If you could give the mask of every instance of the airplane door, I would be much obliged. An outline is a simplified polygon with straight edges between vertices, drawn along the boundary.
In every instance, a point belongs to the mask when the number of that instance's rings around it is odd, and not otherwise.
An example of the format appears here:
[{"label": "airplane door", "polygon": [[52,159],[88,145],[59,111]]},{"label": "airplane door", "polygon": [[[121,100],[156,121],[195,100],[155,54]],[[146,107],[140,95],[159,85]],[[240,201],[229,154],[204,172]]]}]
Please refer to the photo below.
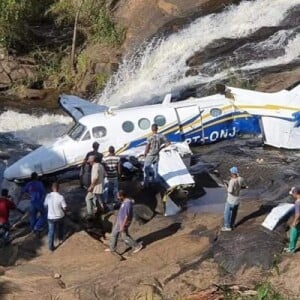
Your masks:
[{"label": "airplane door", "polygon": [[[189,106],[177,107],[176,110],[179,126],[181,134],[182,140],[186,140],[187,142],[191,144],[200,142],[201,138],[201,131],[202,125],[201,114],[203,112],[199,109],[201,108],[196,105],[191,105]],[[197,136],[199,137],[199,141],[197,141]]]}]

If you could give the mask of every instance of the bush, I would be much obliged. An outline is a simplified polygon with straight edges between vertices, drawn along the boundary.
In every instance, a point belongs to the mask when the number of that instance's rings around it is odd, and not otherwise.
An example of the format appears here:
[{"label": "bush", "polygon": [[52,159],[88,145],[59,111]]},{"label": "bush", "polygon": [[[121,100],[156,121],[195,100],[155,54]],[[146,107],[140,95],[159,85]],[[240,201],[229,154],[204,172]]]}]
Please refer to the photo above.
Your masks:
[{"label": "bush", "polygon": [[49,5],[54,1],[50,0],[46,0],[42,1],[38,0],[0,0],[0,46],[7,49],[12,48],[19,50],[23,49],[22,50],[30,48],[30,43],[28,43],[28,38],[30,35],[30,25],[39,21],[44,18],[44,13]]},{"label": "bush", "polygon": [[122,32],[116,28],[111,18],[110,13],[105,7],[105,0],[100,1],[88,0],[83,1],[75,0],[61,0],[59,1],[55,1],[48,10],[48,14],[51,14],[55,19],[57,26],[66,26],[73,27],[77,13],[78,15],[78,30],[84,33],[87,38],[96,42],[112,44],[116,44],[120,42]]}]

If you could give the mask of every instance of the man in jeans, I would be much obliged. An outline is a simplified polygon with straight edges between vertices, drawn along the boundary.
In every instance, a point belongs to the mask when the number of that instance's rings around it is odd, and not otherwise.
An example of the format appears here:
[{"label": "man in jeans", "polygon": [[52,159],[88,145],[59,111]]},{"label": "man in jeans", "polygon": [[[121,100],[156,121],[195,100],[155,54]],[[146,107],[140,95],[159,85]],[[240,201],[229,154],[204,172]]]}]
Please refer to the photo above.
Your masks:
[{"label": "man in jeans", "polygon": [[56,232],[59,240],[59,244],[61,244],[63,240],[63,236],[64,222],[65,211],[67,207],[64,197],[59,193],[59,185],[56,181],[52,185],[52,192],[47,195],[44,203],[45,207],[48,207],[48,238],[49,242],[48,246],[50,251],[54,251],[55,247],[54,246],[54,239]]},{"label": "man in jeans", "polygon": [[151,171],[152,169],[153,173],[153,177],[152,181],[156,183],[158,176],[158,170],[159,152],[161,149],[169,145],[170,143],[163,134],[159,134],[158,131],[158,125],[154,123],[151,128],[152,132],[152,135],[148,138],[147,143],[145,150],[144,157],[145,155],[144,170],[144,183],[145,187],[147,187],[149,183],[149,179]]},{"label": "man in jeans", "polygon": [[121,234],[122,240],[130,247],[134,249],[132,253],[136,253],[143,248],[142,244],[137,243],[129,234],[128,230],[133,218],[133,200],[127,197],[127,194],[122,190],[120,190],[117,195],[121,203],[121,206],[118,213],[116,222],[114,225],[111,236],[110,244],[110,248],[105,250],[115,252],[119,235]]},{"label": "man in jeans", "polygon": [[44,228],[46,224],[47,220],[47,213],[44,207],[44,201],[46,193],[46,190],[42,182],[38,180],[38,175],[35,171],[31,175],[31,181],[26,184],[22,189],[20,198],[21,200],[24,193],[29,194],[31,198],[30,219],[30,226],[32,231],[38,235]]},{"label": "man in jeans", "polygon": [[[93,212],[94,207],[97,207],[104,211],[103,196],[105,171],[103,166],[100,162],[99,158],[96,156],[90,156],[89,160],[92,166],[91,177],[91,183],[88,189],[89,194],[86,196],[87,208],[88,212],[93,213]],[[87,196],[92,194],[92,198]]]},{"label": "man in jeans", "polygon": [[236,219],[239,206],[239,196],[241,188],[244,187],[244,179],[238,175],[238,168],[233,166],[230,170],[231,177],[228,183],[227,190],[227,198],[225,206],[224,217],[224,227],[222,227],[221,231],[231,231],[234,227],[235,221]]},{"label": "man in jeans", "polygon": [[117,203],[118,182],[118,177],[121,173],[120,168],[120,157],[115,154],[115,150],[113,146],[110,146],[108,150],[109,154],[105,157],[103,158],[103,162],[105,167],[106,175],[107,182],[105,183],[104,194],[104,202],[108,204],[110,190],[111,191],[113,192],[113,201]]},{"label": "man in jeans", "polygon": [[9,198],[8,191],[7,189],[2,189],[1,193],[0,202],[0,228],[2,228],[4,232],[4,234],[3,239],[5,244],[8,244],[9,242],[9,231],[10,227],[9,220],[9,213],[11,209],[15,209],[16,207],[13,201]]},{"label": "man in jeans", "polygon": [[294,253],[296,249],[298,238],[300,234],[300,188],[298,187],[294,187],[290,192],[290,193],[295,200],[295,213],[290,229],[289,245],[288,247],[283,250],[288,253]]}]

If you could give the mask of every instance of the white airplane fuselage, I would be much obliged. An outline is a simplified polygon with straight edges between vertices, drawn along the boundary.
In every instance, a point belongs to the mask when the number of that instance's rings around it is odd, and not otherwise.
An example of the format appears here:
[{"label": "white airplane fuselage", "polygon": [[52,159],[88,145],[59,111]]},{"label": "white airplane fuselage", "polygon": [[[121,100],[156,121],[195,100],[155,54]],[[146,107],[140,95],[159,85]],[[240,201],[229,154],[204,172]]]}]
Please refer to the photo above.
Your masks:
[{"label": "white airplane fuselage", "polygon": [[[109,146],[113,145],[119,154],[133,147],[145,145],[148,137],[151,133],[151,124],[157,123],[159,127],[159,132],[163,133],[172,142],[186,141],[189,145],[203,145],[226,139],[234,138],[237,134],[243,134],[247,133],[256,134],[262,133],[266,135],[261,122],[270,117],[280,128],[281,122],[285,122],[286,133],[289,129],[288,135],[294,129],[294,144],[285,143],[284,148],[300,149],[300,138],[297,142],[297,135],[300,134],[297,114],[300,110],[299,86],[294,93],[286,91],[270,94],[238,89],[230,88],[230,97],[221,94],[200,98],[191,97],[186,100],[171,103],[171,96],[167,95],[162,104],[150,105],[121,109],[109,110],[78,117],[74,126],[67,135],[60,138],[50,146],[42,146],[24,157],[10,166],[5,170],[4,177],[9,180],[29,178],[32,172],[36,172],[41,175],[50,174],[81,164],[87,152],[91,150],[91,146],[94,141],[100,142],[99,152],[106,152]],[[268,139],[273,139],[272,134]]]}]

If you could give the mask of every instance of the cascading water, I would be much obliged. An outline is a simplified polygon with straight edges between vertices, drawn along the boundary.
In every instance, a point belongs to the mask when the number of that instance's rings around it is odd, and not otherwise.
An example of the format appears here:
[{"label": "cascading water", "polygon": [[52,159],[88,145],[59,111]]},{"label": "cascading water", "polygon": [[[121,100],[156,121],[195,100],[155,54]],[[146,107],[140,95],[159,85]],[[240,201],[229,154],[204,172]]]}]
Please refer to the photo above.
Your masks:
[{"label": "cascading water", "polygon": [[27,143],[40,144],[44,144],[51,141],[60,136],[65,132],[68,126],[71,122],[71,118],[60,115],[56,115],[44,114],[43,116],[39,117],[27,114],[14,112],[15,111],[8,111],[0,114],[0,136],[5,133],[7,135],[8,133],[14,136],[14,137]]},{"label": "cascading water", "polygon": [[[186,28],[179,32],[159,40],[154,40],[145,46],[133,56],[124,60],[117,73],[113,76],[101,95],[94,100],[100,104],[117,105],[129,103],[142,104],[155,95],[161,95],[167,93],[172,89],[202,83],[207,83],[226,78],[229,71],[243,70],[248,71],[280,64],[286,64],[299,59],[300,53],[300,38],[299,27],[295,26],[291,29],[281,30],[279,26],[293,9],[299,9],[300,0],[258,0],[241,2],[238,6],[232,6],[220,14],[213,14],[197,19]],[[202,51],[214,41],[222,39],[239,39],[249,36],[261,28],[278,26],[278,31],[264,41],[257,43],[249,43],[238,49],[224,62],[221,57],[208,62],[201,66],[195,76],[185,76],[188,69],[187,60],[197,52]],[[247,53],[247,49],[252,53],[252,57],[243,61],[243,56]],[[262,54],[256,56],[256,52]]]},{"label": "cascading water", "polygon": [[[111,105],[118,105],[126,103],[143,104],[155,95],[163,95],[171,90],[189,85],[205,84],[226,78],[230,72],[254,73],[262,69],[278,65],[299,62],[300,48],[300,25],[296,22],[289,24],[289,13],[300,11],[300,0],[257,0],[242,2],[238,5],[229,7],[221,13],[208,15],[197,19],[181,31],[164,38],[154,39],[129,58],[125,59],[119,70],[111,79],[102,94],[96,98],[96,102]],[[9,133],[26,143],[43,144],[49,142],[66,131],[71,122],[70,118],[57,115],[45,115],[40,117],[8,111],[0,115],[0,141],[6,133],[6,139]],[[275,30],[263,39],[250,40],[239,44],[230,53],[217,55],[203,61],[201,65],[196,67],[196,75],[185,76],[190,67],[187,62],[195,53],[203,51],[217,40],[230,40],[239,42],[240,39],[247,38],[265,27],[275,27]]]}]

